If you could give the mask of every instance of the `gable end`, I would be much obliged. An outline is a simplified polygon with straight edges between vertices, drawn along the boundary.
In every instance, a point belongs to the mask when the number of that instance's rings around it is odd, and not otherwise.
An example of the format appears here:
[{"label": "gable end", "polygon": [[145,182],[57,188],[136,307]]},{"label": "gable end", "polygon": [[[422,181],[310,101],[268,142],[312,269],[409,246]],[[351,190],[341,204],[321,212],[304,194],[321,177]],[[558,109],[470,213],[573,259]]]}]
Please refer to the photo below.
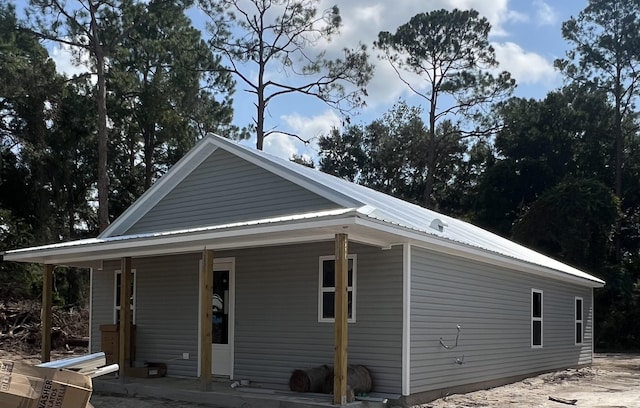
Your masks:
[{"label": "gable end", "polygon": [[123,233],[127,235],[184,229],[287,215],[334,209],[340,206],[298,185],[222,149],[216,149],[198,166],[136,222]]}]

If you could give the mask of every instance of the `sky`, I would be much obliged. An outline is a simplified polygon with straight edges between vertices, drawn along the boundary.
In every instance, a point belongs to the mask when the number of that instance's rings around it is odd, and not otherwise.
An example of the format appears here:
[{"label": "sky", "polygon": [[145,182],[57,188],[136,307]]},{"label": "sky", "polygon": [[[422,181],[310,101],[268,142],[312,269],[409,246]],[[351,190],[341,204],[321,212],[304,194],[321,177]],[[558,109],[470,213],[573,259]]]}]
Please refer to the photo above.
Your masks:
[{"label": "sky", "polygon": [[[562,86],[562,76],[553,68],[553,60],[564,57],[569,46],[561,36],[562,22],[579,13],[587,4],[587,0],[382,0],[320,0],[319,9],[329,8],[337,3],[342,19],[340,35],[330,42],[317,45],[329,55],[336,55],[345,47],[355,47],[360,41],[369,47],[370,60],[375,66],[374,76],[367,88],[366,106],[350,118],[352,124],[366,124],[380,117],[401,98],[411,105],[424,105],[424,100],[414,95],[408,87],[400,81],[388,62],[378,59],[376,50],[371,47],[380,31],[394,31],[416,14],[442,8],[475,9],[493,25],[489,38],[500,64],[499,71],[507,70],[518,83],[514,96],[542,99],[549,91]],[[266,129],[275,128],[297,134],[310,142],[306,145],[295,138],[276,134],[265,139],[264,151],[286,158],[298,154],[315,160],[317,156],[317,141],[320,136],[328,133],[331,128],[342,126],[343,121],[338,112],[321,102],[309,97],[292,96],[276,99],[269,107],[266,122]],[[241,127],[251,123],[255,110],[253,97],[246,92],[239,82],[234,97],[235,124]],[[60,71],[68,74],[82,72],[83,68],[73,66],[68,51],[51,45],[50,53]],[[204,30],[204,17],[193,9],[189,14],[197,28]],[[255,138],[244,143],[255,146]],[[274,71],[267,74],[277,76],[282,73]]]}]

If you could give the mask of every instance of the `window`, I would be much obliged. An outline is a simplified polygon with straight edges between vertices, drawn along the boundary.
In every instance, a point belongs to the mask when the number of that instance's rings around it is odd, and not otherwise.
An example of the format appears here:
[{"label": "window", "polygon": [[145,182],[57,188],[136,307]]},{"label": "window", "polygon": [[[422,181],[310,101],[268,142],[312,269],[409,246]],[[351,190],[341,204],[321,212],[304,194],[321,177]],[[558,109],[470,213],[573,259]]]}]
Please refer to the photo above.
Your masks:
[{"label": "window", "polygon": [[543,348],[543,292],[532,288],[531,307],[531,348]]},{"label": "window", "polygon": [[[114,296],[114,320],[115,324],[119,324],[120,318],[120,308],[121,278],[121,271],[116,269],[115,273]],[[136,283],[136,275],[135,270],[132,270],[130,279],[131,281],[131,295],[130,300],[131,322],[135,325],[135,315]]]},{"label": "window", "polygon": [[[322,256],[319,262],[319,285],[318,308],[318,322],[334,322],[335,316],[335,256]],[[356,321],[356,312],[355,308],[356,294],[356,255],[348,255],[348,322],[353,323]]]},{"label": "window", "polygon": [[575,300],[575,345],[583,345],[583,299],[580,297],[576,297]]}]

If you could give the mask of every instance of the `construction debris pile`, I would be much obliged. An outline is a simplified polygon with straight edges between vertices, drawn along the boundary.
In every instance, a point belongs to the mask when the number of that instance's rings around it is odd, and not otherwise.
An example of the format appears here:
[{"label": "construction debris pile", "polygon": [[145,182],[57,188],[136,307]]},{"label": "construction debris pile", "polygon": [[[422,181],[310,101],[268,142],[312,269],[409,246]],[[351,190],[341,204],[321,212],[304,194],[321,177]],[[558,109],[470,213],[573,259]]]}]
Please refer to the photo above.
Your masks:
[{"label": "construction debris pile", "polygon": [[[41,308],[39,302],[31,301],[24,301],[10,302],[0,301],[0,348],[6,351],[32,353],[40,349],[41,339],[40,329],[41,323]],[[71,308],[54,306],[52,312],[52,350],[69,350],[88,346],[88,310],[81,308]]]}]

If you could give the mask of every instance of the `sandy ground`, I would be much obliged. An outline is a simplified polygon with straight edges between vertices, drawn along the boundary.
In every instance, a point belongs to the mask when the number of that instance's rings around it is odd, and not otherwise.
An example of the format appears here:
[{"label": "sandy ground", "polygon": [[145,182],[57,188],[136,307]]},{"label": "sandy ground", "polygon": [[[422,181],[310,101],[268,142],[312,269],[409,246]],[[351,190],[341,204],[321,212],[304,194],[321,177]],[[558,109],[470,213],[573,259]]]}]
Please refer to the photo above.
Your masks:
[{"label": "sandy ground", "polygon": [[596,355],[592,367],[565,370],[541,375],[508,385],[488,390],[449,396],[420,406],[420,408],[474,408],[479,407],[496,408],[500,407],[517,408],[570,407],[570,405],[550,400],[549,397],[556,397],[566,400],[577,400],[575,407],[604,408],[640,408],[640,355],[615,354],[617,355]]},{"label": "sandy ground", "polygon": [[[584,408],[640,408],[640,355],[616,354],[614,355],[596,355],[593,366],[579,369],[571,369],[545,374],[505,386],[466,394],[453,395],[413,408],[544,408],[551,407],[560,408],[573,406],[550,400],[549,396],[569,401],[577,400],[574,406]],[[95,408],[189,408],[206,407],[204,405],[138,397],[124,397],[94,393],[90,400]],[[31,356],[18,355],[0,350],[0,359],[22,360],[34,364],[39,362],[37,355]],[[70,357],[64,354],[54,354],[53,359]]]}]

